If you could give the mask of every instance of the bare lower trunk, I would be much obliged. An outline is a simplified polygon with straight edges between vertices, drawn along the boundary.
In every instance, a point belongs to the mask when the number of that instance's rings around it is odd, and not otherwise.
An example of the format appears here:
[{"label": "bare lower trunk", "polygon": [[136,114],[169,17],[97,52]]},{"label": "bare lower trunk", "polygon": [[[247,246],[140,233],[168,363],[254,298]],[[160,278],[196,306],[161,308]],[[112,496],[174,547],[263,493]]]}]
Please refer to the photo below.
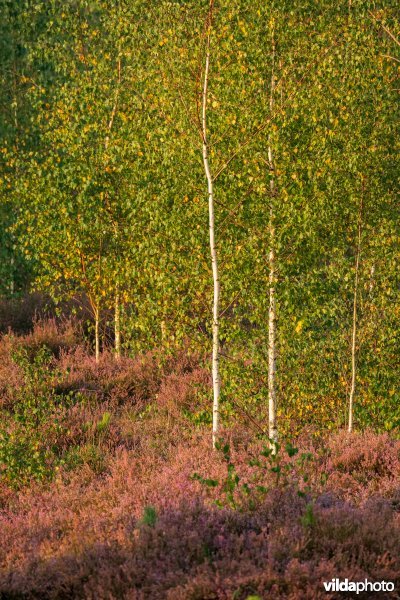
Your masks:
[{"label": "bare lower trunk", "polygon": [[353,319],[352,336],[351,359],[351,383],[349,397],[349,404],[348,427],[348,431],[351,432],[353,428],[353,410],[355,390],[356,378],[356,344],[357,322],[357,275],[356,277],[356,283],[354,291],[353,308]]},{"label": "bare lower trunk", "polygon": [[[276,417],[276,308],[275,291],[276,269],[275,264],[276,260],[275,251],[275,200],[276,194],[275,171],[274,158],[271,139],[269,136],[268,143],[268,160],[270,172],[270,203],[269,226],[269,299],[268,322],[268,389],[269,437],[272,451],[276,452],[276,444],[278,436]],[[275,77],[274,71],[275,55],[275,42],[273,34],[272,39],[272,66],[270,90],[270,112],[273,113],[274,107],[274,99]]]},{"label": "bare lower trunk", "polygon": [[219,364],[219,302],[220,288],[218,272],[218,267],[215,244],[214,233],[214,215],[211,209],[213,202],[212,189],[209,193],[210,219],[210,245],[212,260],[212,264],[214,287],[213,310],[213,324],[212,329],[213,339],[212,362],[213,394],[213,446],[215,446],[219,429],[219,407],[220,387]]},{"label": "bare lower trunk", "polygon": [[213,183],[208,156],[207,127],[207,98],[210,57],[210,35],[213,0],[211,0],[207,28],[207,40],[203,90],[202,99],[202,134],[203,162],[208,188],[209,218],[209,233],[213,280],[213,310],[212,333],[213,342],[212,351],[212,370],[213,392],[213,417],[212,438],[213,446],[215,449],[219,428],[219,409],[220,387],[219,364],[219,303],[220,289],[215,232],[214,197]]},{"label": "bare lower trunk", "polygon": [[121,314],[120,303],[120,294],[117,288],[115,296],[115,312],[114,319],[115,341],[115,356],[118,361],[121,357],[121,327],[120,318]]},{"label": "bare lower trunk", "polygon": [[[117,283],[115,297],[114,318],[115,356],[116,360],[120,360],[121,356],[121,342],[120,319],[120,300],[119,287]],[[108,132],[105,141],[105,150],[107,151],[109,144],[114,121],[117,110],[121,83],[121,59],[119,58],[117,62],[117,69],[118,75],[114,101],[108,125]],[[115,223],[114,224],[116,237],[118,232]]]},{"label": "bare lower trunk", "polygon": [[353,426],[354,401],[356,385],[357,367],[356,361],[357,357],[356,353],[357,333],[357,316],[358,294],[359,271],[361,248],[362,211],[362,202],[361,200],[360,205],[357,246],[356,255],[354,279],[353,308],[352,331],[351,356],[351,381],[349,397],[348,428],[348,432],[352,432]]},{"label": "bare lower trunk", "polygon": [[99,309],[97,308],[94,315],[95,319],[95,360],[97,364],[99,362],[100,354],[100,343],[99,322]]},{"label": "bare lower trunk", "polygon": [[271,213],[270,218],[270,240],[269,263],[269,300],[268,323],[268,400],[269,422],[269,437],[272,449],[275,450],[275,444],[278,438],[276,418],[276,312],[275,289],[275,252],[274,248],[275,234],[273,222],[273,216]]}]

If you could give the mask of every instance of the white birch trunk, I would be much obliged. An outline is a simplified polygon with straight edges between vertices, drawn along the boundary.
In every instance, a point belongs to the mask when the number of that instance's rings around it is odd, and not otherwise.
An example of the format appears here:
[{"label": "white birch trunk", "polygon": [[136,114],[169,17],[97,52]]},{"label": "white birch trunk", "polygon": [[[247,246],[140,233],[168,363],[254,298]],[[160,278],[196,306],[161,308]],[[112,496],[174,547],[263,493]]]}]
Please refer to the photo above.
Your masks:
[{"label": "white birch trunk", "polygon": [[[115,357],[118,361],[121,357],[121,343],[120,320],[120,300],[119,287],[117,283],[115,296],[114,319],[114,341]],[[115,96],[108,126],[108,133],[105,139],[105,150],[107,151],[109,144],[114,121],[117,110],[121,83],[121,60],[118,58],[117,65],[118,76],[117,85],[115,89]],[[114,224],[115,235],[117,236],[118,232],[115,223]]]},{"label": "white birch trunk", "polygon": [[276,312],[275,289],[275,250],[274,246],[275,240],[275,233],[273,217],[273,211],[271,208],[270,215],[269,231],[270,237],[269,264],[269,300],[268,323],[268,390],[269,438],[271,442],[271,448],[275,451],[275,444],[278,439],[278,434],[276,418]]},{"label": "white birch trunk", "polygon": [[357,318],[358,296],[359,271],[361,248],[362,213],[362,199],[360,205],[358,232],[354,279],[353,308],[352,331],[351,354],[351,381],[349,397],[348,428],[348,433],[352,432],[353,428],[354,398],[355,396],[357,369],[357,355],[356,351],[357,337]]},{"label": "white birch trunk", "polygon": [[97,364],[99,362],[100,354],[100,344],[99,319],[100,315],[99,308],[97,305],[94,316],[95,318],[95,360]]},{"label": "white birch trunk", "polygon": [[209,17],[207,25],[207,35],[204,80],[202,99],[202,139],[203,161],[208,189],[209,215],[209,230],[210,248],[213,278],[213,309],[212,332],[213,343],[212,350],[212,370],[213,392],[213,415],[212,438],[213,447],[215,448],[219,429],[219,409],[220,387],[219,364],[219,308],[220,288],[215,233],[214,197],[213,182],[209,162],[208,153],[207,130],[207,107],[208,85],[210,58],[210,35],[213,0],[211,0],[210,5]]},{"label": "white birch trunk", "polygon": [[115,356],[118,361],[121,357],[121,317],[120,296],[118,287],[117,286],[115,297],[115,310],[114,321],[115,343]]},{"label": "white birch trunk", "polygon": [[[269,135],[268,142],[268,160],[270,172],[270,202],[269,225],[269,299],[268,322],[268,419],[269,426],[268,431],[272,451],[275,452],[278,435],[276,416],[276,306],[275,291],[276,269],[275,264],[276,260],[275,251],[275,201],[276,191],[274,158],[271,138]],[[274,107],[275,75],[274,71],[275,55],[275,43],[273,34],[272,41],[272,68],[270,88],[270,113],[273,114]]]}]

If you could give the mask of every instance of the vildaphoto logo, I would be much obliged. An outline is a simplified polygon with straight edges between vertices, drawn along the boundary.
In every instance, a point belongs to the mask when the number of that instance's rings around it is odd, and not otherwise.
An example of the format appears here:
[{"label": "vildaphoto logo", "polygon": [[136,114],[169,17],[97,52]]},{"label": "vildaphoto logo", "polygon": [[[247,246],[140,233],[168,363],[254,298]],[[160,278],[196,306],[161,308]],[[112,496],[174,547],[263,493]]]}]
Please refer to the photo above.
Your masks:
[{"label": "vildaphoto logo", "polygon": [[326,592],[345,592],[352,591],[358,594],[366,591],[377,592],[388,591],[390,592],[394,590],[394,583],[385,581],[373,582],[367,580],[356,582],[346,579],[342,580],[335,578],[328,582],[323,582],[324,587]]}]

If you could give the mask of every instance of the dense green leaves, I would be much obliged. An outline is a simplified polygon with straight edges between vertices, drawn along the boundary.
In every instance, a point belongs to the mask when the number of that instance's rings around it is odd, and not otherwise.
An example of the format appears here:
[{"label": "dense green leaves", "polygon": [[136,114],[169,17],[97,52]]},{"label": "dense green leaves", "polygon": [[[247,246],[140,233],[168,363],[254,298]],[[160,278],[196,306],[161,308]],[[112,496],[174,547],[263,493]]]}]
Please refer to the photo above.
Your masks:
[{"label": "dense green leaves", "polygon": [[[246,411],[262,425],[266,412],[267,367],[270,185],[267,146],[273,144],[277,195],[273,200],[276,230],[279,412],[304,424],[318,422],[330,427],[344,424],[350,377],[350,353],[355,260],[360,217],[361,233],[357,323],[357,386],[356,419],[361,426],[374,422],[388,430],[400,424],[394,408],[400,357],[398,347],[399,322],[398,133],[398,48],[386,30],[398,33],[396,6],[388,0],[371,10],[368,2],[249,2],[219,0],[215,4],[212,32],[208,115],[210,160],[215,179],[217,236],[221,270],[222,412],[226,419]],[[21,252],[33,270],[36,288],[50,291],[56,299],[82,292],[89,297],[94,313],[113,307],[117,291],[121,297],[123,338],[126,351],[133,353],[162,343],[167,350],[189,338],[194,346],[210,350],[212,278],[209,262],[207,202],[201,152],[199,113],[204,51],[204,26],[209,2],[113,2],[79,0],[61,5],[53,1],[19,3],[2,0],[1,101],[6,108],[1,121],[1,293],[8,293],[25,279]],[[275,87],[273,111],[269,102],[272,80]]]}]

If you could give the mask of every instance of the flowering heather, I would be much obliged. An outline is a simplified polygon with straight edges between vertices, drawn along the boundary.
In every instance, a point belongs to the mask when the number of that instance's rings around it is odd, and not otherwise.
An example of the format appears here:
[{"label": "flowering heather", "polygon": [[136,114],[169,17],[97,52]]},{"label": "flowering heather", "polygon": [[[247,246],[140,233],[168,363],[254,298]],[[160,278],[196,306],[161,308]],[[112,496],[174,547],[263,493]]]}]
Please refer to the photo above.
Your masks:
[{"label": "flowering heather", "polygon": [[52,429],[50,420],[39,423],[54,465],[53,475],[41,480],[27,477],[24,487],[14,488],[4,476],[0,484],[0,598],[68,599],[243,600],[249,598],[304,599],[335,598],[335,592],[326,593],[321,582],[334,578],[400,582],[400,441],[386,433],[338,433],[322,440],[304,433],[294,446],[283,444],[276,457],[271,457],[262,438],[237,427],[225,430],[220,452],[211,451],[208,427],[190,422],[190,415],[204,408],[202,390],[210,378],[197,357],[183,354],[166,359],[156,352],[117,362],[111,354],[104,353],[98,365],[75,340],[72,331],[54,324],[37,325],[33,333],[21,338],[4,337],[0,342],[2,364],[10,368],[8,381],[0,369],[1,399],[11,425],[14,406],[26,384],[26,374],[10,357],[17,346],[31,351],[44,344],[52,350],[48,370],[42,369],[43,385],[51,381],[51,396],[44,398],[53,412],[63,410],[63,427]]},{"label": "flowering heather", "polygon": [[[398,514],[390,502],[373,498],[362,506],[357,507],[327,493],[315,496],[311,520],[304,519],[311,499],[301,497],[292,489],[272,489],[254,511],[237,511],[217,508],[207,501],[182,469],[190,471],[195,463],[207,458],[207,450],[204,442],[191,448],[192,460],[179,446],[171,455],[172,463],[144,464],[125,452],[116,457],[112,470],[105,478],[99,479],[84,471],[72,477],[68,484],[57,482],[47,492],[34,489],[18,497],[2,514],[1,527],[2,536],[0,589],[5,594],[38,598],[246,598],[250,595],[281,598],[322,598],[321,581],[330,579],[340,573],[342,577],[396,580],[399,575],[400,538]],[[153,522],[145,521],[146,507],[155,507]],[[208,456],[207,468],[215,461]],[[218,465],[214,464],[214,474],[218,473]]]}]

